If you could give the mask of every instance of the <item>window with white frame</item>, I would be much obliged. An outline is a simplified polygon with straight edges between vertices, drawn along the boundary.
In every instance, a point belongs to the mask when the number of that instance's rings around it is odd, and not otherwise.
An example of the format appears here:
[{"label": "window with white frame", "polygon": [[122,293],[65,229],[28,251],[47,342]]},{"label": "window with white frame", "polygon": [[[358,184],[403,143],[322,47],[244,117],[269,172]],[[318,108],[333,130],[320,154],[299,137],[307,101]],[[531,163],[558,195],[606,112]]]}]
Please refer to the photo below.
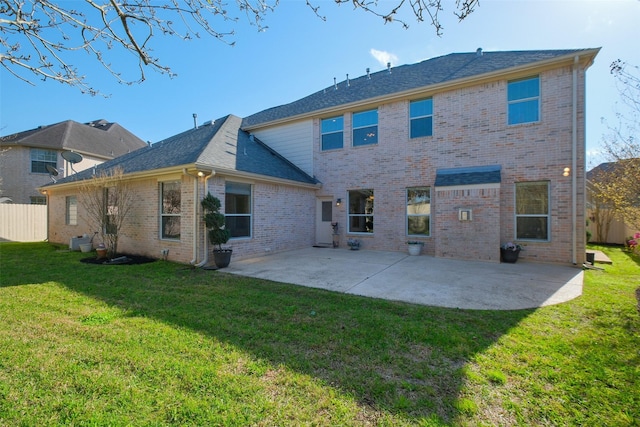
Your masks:
[{"label": "window with white frame", "polygon": [[432,98],[413,101],[410,102],[410,138],[416,138],[426,136],[432,136],[433,128],[433,102]]},{"label": "window with white frame", "polygon": [[376,109],[355,113],[352,116],[353,138],[352,146],[360,146],[374,144],[378,144],[378,110]]},{"label": "window with white frame", "polygon": [[343,130],[344,120],[342,116],[338,116],[321,120],[321,147],[322,151],[343,148]]},{"label": "window with white frame", "polygon": [[430,213],[431,209],[430,196],[430,187],[415,187],[413,188],[407,188],[406,197],[407,231],[407,236],[430,237]]},{"label": "window with white frame", "polygon": [[252,184],[232,182],[226,182],[225,187],[225,227],[230,233],[231,238],[236,238],[251,237],[252,209]]},{"label": "window with white frame", "polygon": [[49,150],[32,148],[30,151],[31,169],[31,173],[42,173],[44,174],[49,173],[46,167],[48,165],[56,169],[57,167],[57,152],[53,150]]},{"label": "window with white frame", "polygon": [[348,195],[349,199],[348,204],[348,232],[353,233],[373,233],[374,217],[374,191],[369,189],[362,190],[352,190],[348,191]]},{"label": "window with white frame", "polygon": [[179,240],[181,235],[181,183],[177,181],[173,182],[164,182],[160,183],[161,202],[161,239]]},{"label": "window with white frame", "polygon": [[549,241],[549,215],[550,211],[549,196],[549,182],[522,182],[516,184],[515,213],[516,211],[516,239]]},{"label": "window with white frame", "polygon": [[508,84],[508,124],[511,125],[535,122],[539,121],[540,115],[540,78],[537,76],[507,82]]},{"label": "window with white frame", "polygon": [[77,196],[66,196],[66,213],[65,217],[66,221],[66,225],[77,225]]}]

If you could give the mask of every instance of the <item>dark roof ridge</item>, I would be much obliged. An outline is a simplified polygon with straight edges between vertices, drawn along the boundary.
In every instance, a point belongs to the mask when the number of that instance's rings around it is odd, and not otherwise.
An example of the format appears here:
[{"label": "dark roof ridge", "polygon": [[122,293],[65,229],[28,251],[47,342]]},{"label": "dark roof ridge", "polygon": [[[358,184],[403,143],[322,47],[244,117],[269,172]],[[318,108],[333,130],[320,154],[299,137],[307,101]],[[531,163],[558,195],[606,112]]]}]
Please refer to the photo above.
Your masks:
[{"label": "dark roof ridge", "polygon": [[[275,123],[298,117],[305,117],[316,112],[328,111],[352,104],[356,105],[367,101],[390,96],[394,94],[407,93],[458,80],[471,79],[476,76],[481,76],[553,60],[566,59],[569,55],[585,53],[596,50],[592,48],[576,49],[501,51],[478,51],[449,54],[431,58],[412,64],[407,64],[346,80],[324,88],[309,95],[286,104],[266,109],[243,118],[243,129],[249,129],[262,125]],[[368,81],[376,84],[362,84]]]}]

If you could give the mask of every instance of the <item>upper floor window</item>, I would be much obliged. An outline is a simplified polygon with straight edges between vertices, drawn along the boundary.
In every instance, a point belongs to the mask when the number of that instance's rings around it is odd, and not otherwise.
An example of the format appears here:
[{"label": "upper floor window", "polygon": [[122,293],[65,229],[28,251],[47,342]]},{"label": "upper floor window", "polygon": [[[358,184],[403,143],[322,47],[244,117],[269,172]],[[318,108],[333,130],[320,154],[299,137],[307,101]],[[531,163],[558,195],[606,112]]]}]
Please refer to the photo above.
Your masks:
[{"label": "upper floor window", "polygon": [[49,150],[32,148],[30,151],[31,167],[31,173],[48,173],[46,166],[49,165],[55,169],[57,166],[57,152],[53,150]]},{"label": "upper floor window", "polygon": [[321,120],[321,149],[324,150],[338,149],[343,148],[343,116],[329,118]]},{"label": "upper floor window", "polygon": [[225,228],[229,230],[231,238],[247,237],[251,237],[252,207],[251,198],[252,188],[251,184],[231,182],[226,182],[225,187]]},{"label": "upper floor window", "polygon": [[516,239],[535,240],[540,240],[545,241],[549,240],[549,182],[523,182],[521,183],[516,183]]},{"label": "upper floor window", "polygon": [[179,240],[181,233],[181,183],[177,181],[175,182],[161,182],[161,239],[172,239]]},{"label": "upper floor window", "polygon": [[430,187],[416,187],[407,189],[406,207],[407,219],[407,235],[414,236],[426,237],[430,236],[430,213],[431,209],[430,198]]},{"label": "upper floor window", "polygon": [[65,221],[67,225],[77,225],[77,196],[67,196],[66,199],[66,221]]},{"label": "upper floor window", "polygon": [[539,121],[540,113],[540,85],[539,76],[527,78],[508,82],[508,124],[511,125],[525,123],[535,122]]},{"label": "upper floor window", "polygon": [[354,113],[352,118],[353,134],[353,146],[359,146],[373,144],[377,144],[378,140],[378,113],[377,109],[355,113]]},{"label": "upper floor window", "polygon": [[373,190],[367,190],[352,190],[348,191],[348,195],[349,199],[348,204],[348,232],[353,233],[373,233],[374,196]]},{"label": "upper floor window", "polygon": [[419,100],[410,102],[410,137],[414,138],[432,135],[433,107],[433,101],[431,97],[427,99]]}]

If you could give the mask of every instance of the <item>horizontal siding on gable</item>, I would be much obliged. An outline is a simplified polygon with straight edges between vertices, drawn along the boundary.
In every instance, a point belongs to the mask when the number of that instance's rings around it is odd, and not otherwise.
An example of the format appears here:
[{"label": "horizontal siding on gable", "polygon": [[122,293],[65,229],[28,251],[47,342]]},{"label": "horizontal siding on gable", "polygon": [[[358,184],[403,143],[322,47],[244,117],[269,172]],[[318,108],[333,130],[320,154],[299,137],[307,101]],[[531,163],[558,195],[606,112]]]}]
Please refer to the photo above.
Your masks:
[{"label": "horizontal siding on gable", "polygon": [[253,134],[259,139],[311,176],[313,176],[313,124],[312,119],[298,122],[281,126],[255,130]]}]

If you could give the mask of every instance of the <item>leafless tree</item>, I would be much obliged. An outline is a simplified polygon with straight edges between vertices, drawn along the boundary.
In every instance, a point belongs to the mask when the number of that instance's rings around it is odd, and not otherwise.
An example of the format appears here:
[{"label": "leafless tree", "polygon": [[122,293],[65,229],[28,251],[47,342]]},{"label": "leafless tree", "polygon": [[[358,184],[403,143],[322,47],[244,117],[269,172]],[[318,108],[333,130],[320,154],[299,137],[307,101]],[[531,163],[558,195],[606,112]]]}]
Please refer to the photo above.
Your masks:
[{"label": "leafless tree", "polygon": [[97,229],[108,251],[110,257],[117,253],[118,240],[123,226],[134,203],[134,194],[124,176],[122,169],[116,168],[109,171],[105,171],[81,182],[79,192],[79,202],[84,209],[84,214],[88,222]]},{"label": "leafless tree", "polygon": [[[89,0],[71,2],[58,2],[51,0],[0,0],[0,64],[13,76],[31,84],[38,80],[52,80],[79,88],[83,93],[98,94],[98,90],[88,83],[82,70],[72,64],[88,53],[121,83],[130,84],[145,81],[147,68],[174,77],[170,67],[153,53],[153,45],[160,37],[171,37],[186,40],[206,35],[233,46],[234,27],[242,14],[260,30],[266,29],[265,18],[279,5],[279,0]],[[408,28],[408,24],[398,17],[401,10],[410,8],[419,23],[427,16],[439,36],[443,32],[438,15],[443,11],[442,0],[395,0],[386,12],[377,0],[334,0],[337,4],[350,3],[356,8],[380,17],[386,22],[398,22]],[[108,51],[114,49],[130,53],[138,67],[137,78],[127,78],[114,65]],[[478,6],[479,0],[457,0],[454,14],[462,21]],[[313,0],[306,0],[306,4],[320,19],[325,19]]]}]

